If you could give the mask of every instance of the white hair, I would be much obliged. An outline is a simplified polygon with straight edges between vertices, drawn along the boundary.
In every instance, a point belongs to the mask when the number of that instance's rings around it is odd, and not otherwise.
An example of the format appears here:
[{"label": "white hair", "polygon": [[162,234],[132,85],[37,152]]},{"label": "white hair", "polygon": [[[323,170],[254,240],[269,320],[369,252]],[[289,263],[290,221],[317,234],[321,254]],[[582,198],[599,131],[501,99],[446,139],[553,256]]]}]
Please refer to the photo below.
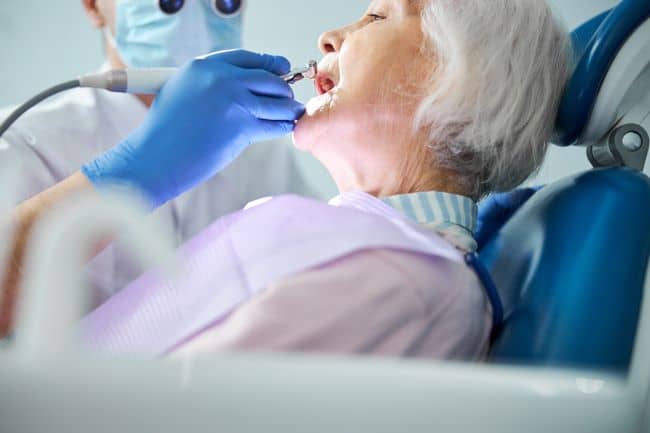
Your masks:
[{"label": "white hair", "polygon": [[544,158],[562,95],[571,70],[571,45],[568,33],[545,0],[428,0],[424,6],[422,17],[423,32],[427,37],[427,50],[434,50],[435,66],[427,94],[417,113],[416,128],[428,127],[429,146],[433,151],[436,164],[457,172],[471,196],[479,198],[491,192],[511,190],[524,181],[539,168]]}]

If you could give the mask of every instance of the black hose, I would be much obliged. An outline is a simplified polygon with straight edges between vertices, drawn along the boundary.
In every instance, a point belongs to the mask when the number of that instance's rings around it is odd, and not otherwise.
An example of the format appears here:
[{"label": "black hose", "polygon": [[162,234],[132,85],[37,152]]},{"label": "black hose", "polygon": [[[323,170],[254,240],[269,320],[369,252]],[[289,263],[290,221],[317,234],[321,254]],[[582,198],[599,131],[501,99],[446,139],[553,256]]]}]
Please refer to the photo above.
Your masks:
[{"label": "black hose", "polygon": [[80,87],[80,80],[71,80],[52,87],[44,91],[33,97],[13,111],[9,117],[0,125],[0,139],[6,131],[12,126],[12,124],[26,112],[33,107],[49,97],[64,91]]}]

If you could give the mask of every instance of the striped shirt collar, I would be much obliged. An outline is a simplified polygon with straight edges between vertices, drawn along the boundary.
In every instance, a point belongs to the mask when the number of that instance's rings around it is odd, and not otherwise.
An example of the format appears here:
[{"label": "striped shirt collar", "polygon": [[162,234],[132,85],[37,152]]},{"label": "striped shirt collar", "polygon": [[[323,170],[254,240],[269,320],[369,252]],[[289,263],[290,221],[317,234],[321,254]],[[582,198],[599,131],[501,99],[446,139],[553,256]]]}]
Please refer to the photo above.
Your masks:
[{"label": "striped shirt collar", "polygon": [[454,194],[435,191],[390,196],[382,200],[402,214],[422,225],[435,231],[450,242],[460,249],[466,251],[476,251],[477,245],[473,237],[477,222],[478,206],[471,198]]},{"label": "striped shirt collar", "polygon": [[472,235],[476,226],[478,209],[476,204],[472,199],[463,196],[435,191],[392,196],[381,200],[359,191],[341,194],[330,201],[330,205],[354,208],[389,217],[396,215],[404,216],[437,233],[458,248],[466,252],[476,251],[477,245]]}]

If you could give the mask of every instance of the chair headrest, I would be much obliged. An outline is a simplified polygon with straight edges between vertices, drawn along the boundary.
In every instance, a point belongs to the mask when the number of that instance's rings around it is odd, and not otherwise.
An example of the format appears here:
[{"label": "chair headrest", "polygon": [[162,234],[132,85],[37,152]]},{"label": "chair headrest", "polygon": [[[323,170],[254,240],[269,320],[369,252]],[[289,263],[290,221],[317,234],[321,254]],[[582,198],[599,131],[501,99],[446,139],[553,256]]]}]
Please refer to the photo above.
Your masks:
[{"label": "chair headrest", "polygon": [[622,47],[628,39],[646,20],[650,19],[650,0],[623,0],[618,6],[590,20],[575,30],[572,34],[572,38],[576,59],[576,68],[566,88],[560,107],[555,130],[554,143],[561,146],[567,146],[575,144],[587,126],[592,111],[596,102],[599,92],[611,65]]}]

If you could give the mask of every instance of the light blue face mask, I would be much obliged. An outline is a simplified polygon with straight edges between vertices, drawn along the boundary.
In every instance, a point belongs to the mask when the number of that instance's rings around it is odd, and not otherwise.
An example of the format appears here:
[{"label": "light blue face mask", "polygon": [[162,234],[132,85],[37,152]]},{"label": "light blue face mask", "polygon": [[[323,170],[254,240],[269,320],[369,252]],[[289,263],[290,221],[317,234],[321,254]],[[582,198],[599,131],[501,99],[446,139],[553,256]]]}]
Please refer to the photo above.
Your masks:
[{"label": "light blue face mask", "polygon": [[[239,10],[231,16],[225,16],[215,5],[223,2],[211,0],[116,0],[116,29],[114,38],[107,30],[107,35],[124,62],[131,67],[172,67],[179,66],[191,59],[211,52],[241,47],[241,14]],[[176,13],[167,13],[160,9],[171,3],[175,7]]]}]

